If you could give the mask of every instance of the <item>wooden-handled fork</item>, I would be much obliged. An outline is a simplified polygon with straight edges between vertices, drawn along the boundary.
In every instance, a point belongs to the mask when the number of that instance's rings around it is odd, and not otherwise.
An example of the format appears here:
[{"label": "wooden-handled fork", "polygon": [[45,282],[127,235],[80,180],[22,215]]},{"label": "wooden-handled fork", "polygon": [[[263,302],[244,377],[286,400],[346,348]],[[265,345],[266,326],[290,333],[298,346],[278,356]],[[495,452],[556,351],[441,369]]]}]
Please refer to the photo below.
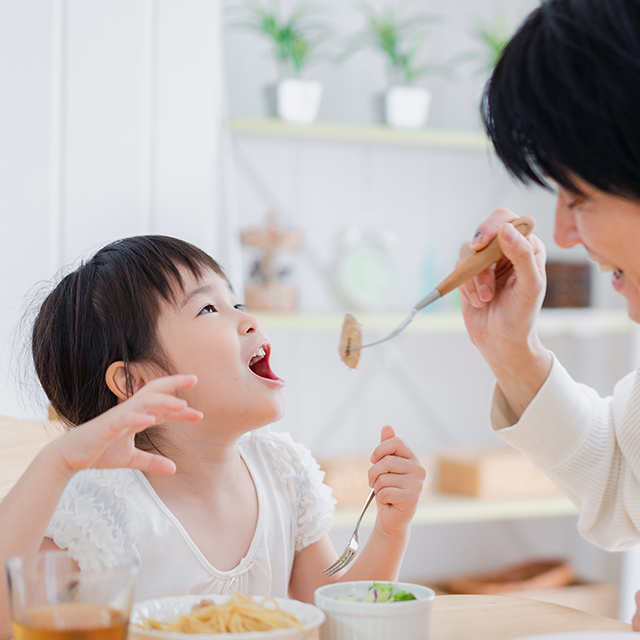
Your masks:
[{"label": "wooden-handled fork", "polygon": [[[463,284],[500,260],[504,255],[499,245],[498,238],[494,237],[488,245],[475,253],[455,268],[453,272],[448,276],[431,292],[416,304],[407,317],[392,333],[377,341],[362,345],[351,345],[347,347],[347,351],[354,351],[379,344],[393,338],[403,331],[413,319],[417,312]],[[522,216],[511,223],[524,236],[528,236],[533,230],[535,226],[535,220],[529,216]]]}]

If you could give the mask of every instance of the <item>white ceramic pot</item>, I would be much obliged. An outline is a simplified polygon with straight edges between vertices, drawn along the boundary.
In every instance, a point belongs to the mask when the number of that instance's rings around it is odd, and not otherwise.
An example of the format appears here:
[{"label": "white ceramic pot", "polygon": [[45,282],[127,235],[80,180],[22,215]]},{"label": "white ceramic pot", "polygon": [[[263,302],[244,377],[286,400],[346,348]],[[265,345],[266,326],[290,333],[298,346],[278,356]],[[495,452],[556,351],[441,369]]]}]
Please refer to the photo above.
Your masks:
[{"label": "white ceramic pot", "polygon": [[297,124],[309,124],[315,121],[318,116],[322,94],[322,84],[318,81],[310,81],[294,79],[286,79],[277,84],[277,116],[284,121]]},{"label": "white ceramic pot", "polygon": [[364,597],[372,583],[368,581],[335,583],[318,588],[315,592],[315,605],[325,612],[326,620],[320,631],[320,640],[428,640],[430,636],[431,611],[435,595],[434,591],[422,585],[394,582],[394,587],[413,593],[417,599],[409,601],[379,603],[338,600],[338,595],[347,594]]},{"label": "white ceramic pot", "polygon": [[394,86],[387,90],[385,97],[385,115],[386,123],[392,127],[413,129],[423,127],[426,123],[431,101],[431,92],[423,87],[403,86]]}]

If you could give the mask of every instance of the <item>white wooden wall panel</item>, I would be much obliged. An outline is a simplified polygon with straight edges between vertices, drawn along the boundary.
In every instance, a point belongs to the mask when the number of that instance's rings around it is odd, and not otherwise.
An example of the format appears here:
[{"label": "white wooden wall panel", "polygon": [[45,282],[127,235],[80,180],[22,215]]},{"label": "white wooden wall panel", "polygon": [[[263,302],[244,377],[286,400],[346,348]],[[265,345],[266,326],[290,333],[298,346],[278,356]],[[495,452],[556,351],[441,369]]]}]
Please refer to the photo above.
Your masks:
[{"label": "white wooden wall panel", "polygon": [[51,28],[55,3],[50,0],[26,0],[20,3],[0,1],[0,318],[0,401],[7,412],[18,414],[18,394],[20,386],[20,364],[17,360],[20,350],[15,338],[14,328],[23,314],[23,295],[37,282],[46,276],[55,261],[56,248],[49,240],[49,222],[51,167],[52,33]]},{"label": "white wooden wall panel", "polygon": [[220,96],[213,86],[215,75],[215,60],[203,56],[209,41],[215,37],[217,24],[206,0],[177,3],[172,0],[158,0],[157,5],[157,89],[156,138],[157,150],[156,161],[156,213],[155,226],[165,232],[186,234],[196,242],[211,234],[215,197],[212,180],[215,168],[217,138],[216,131],[219,109],[216,103]]},{"label": "white wooden wall panel", "polygon": [[148,150],[142,148],[147,114],[142,111],[147,99],[142,93],[144,76],[149,72],[143,47],[146,14],[142,0],[68,0],[66,42],[66,85],[63,170],[64,182],[65,254],[72,257],[121,236],[142,233],[146,199],[149,195],[144,189],[148,167]]},{"label": "white wooden wall panel", "polygon": [[220,0],[0,0],[0,413],[21,416],[39,415],[28,394],[20,403],[19,385],[27,366],[14,360],[26,335],[17,328],[33,285],[115,238],[141,233],[168,233],[194,242],[231,265],[238,278],[237,235],[231,198],[221,189],[226,184],[215,175],[226,152],[219,133],[223,112]]}]

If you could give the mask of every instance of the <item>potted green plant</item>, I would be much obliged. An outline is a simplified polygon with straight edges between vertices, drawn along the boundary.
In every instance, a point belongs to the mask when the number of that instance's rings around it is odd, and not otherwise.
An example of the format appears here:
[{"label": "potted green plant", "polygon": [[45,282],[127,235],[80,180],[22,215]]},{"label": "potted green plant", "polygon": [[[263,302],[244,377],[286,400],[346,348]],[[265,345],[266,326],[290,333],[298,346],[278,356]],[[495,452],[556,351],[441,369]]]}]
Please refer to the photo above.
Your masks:
[{"label": "potted green plant", "polygon": [[319,110],[322,94],[322,84],[318,81],[303,79],[303,74],[309,67],[323,59],[322,50],[329,32],[328,24],[319,15],[320,8],[315,6],[306,6],[295,11],[285,18],[282,14],[277,3],[266,0],[244,0],[240,6],[231,7],[229,14],[232,18],[233,26],[250,30],[259,34],[271,42],[273,53],[278,65],[278,81],[275,89],[277,114],[282,120],[298,124],[308,124],[316,120]]},{"label": "potted green plant", "polygon": [[480,61],[482,72],[492,72],[496,65],[501,55],[503,50],[511,36],[511,30],[503,13],[496,13],[492,22],[481,18],[476,18],[472,32],[472,36],[479,42],[481,46],[480,50],[476,51],[472,54],[475,59]]},{"label": "potted green plant", "polygon": [[347,54],[360,49],[372,49],[380,52],[386,59],[388,84],[384,98],[385,121],[390,126],[404,128],[418,128],[425,125],[431,101],[431,93],[426,87],[417,85],[417,81],[430,74],[442,72],[444,66],[425,64],[419,61],[421,52],[429,34],[429,27],[440,18],[431,14],[423,14],[400,17],[396,11],[387,9],[378,11],[370,5],[365,4],[361,6],[366,22],[365,28],[353,37],[347,49]]}]

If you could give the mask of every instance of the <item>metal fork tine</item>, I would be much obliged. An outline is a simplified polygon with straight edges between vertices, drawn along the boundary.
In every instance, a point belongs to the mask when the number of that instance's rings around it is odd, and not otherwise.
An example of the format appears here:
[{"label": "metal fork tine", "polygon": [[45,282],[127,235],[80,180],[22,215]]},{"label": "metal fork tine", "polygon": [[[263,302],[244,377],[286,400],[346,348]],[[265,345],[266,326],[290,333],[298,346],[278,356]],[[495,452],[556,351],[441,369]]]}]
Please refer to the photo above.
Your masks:
[{"label": "metal fork tine", "polygon": [[346,555],[343,555],[333,564],[330,567],[326,568],[323,572],[325,575],[330,576],[337,572],[343,564],[345,556]]},{"label": "metal fork tine", "polygon": [[349,550],[349,552],[343,555],[339,562],[335,563],[329,568],[324,570],[323,573],[329,577],[340,571],[349,564],[355,556],[355,552]]},{"label": "metal fork tine", "polygon": [[352,561],[355,556],[358,549],[358,530],[363,517],[367,509],[375,497],[375,491],[372,489],[361,511],[355,526],[354,530],[345,550],[338,560],[321,572],[327,576],[331,576],[345,567]]},{"label": "metal fork tine", "polygon": [[353,550],[350,550],[340,565],[334,572],[337,572],[345,568],[352,561],[356,554]]},{"label": "metal fork tine", "polygon": [[323,573],[327,575],[331,575],[335,572],[337,567],[341,566],[344,560],[347,555],[348,555],[346,550],[341,556],[331,565],[324,570],[323,569]]}]

